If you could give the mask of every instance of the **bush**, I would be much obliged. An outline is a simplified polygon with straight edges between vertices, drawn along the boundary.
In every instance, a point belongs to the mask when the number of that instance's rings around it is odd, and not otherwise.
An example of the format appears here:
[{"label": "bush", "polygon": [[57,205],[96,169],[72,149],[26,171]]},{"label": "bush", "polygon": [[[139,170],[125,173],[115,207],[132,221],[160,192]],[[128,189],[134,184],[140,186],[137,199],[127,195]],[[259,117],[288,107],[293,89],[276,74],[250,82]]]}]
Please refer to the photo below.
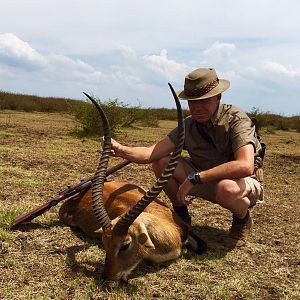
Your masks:
[{"label": "bush", "polygon": [[262,112],[257,108],[253,107],[251,111],[248,114],[250,118],[255,118],[258,124],[258,128],[265,127],[272,128],[275,130],[283,130],[296,129],[299,133],[300,121],[300,116],[297,116],[287,117],[267,112]]},{"label": "bush", "polygon": [[139,120],[139,125],[141,125],[143,127],[159,127],[159,123],[158,114],[151,109],[142,109],[144,110],[140,110],[138,118]]},{"label": "bush", "polygon": [[[114,136],[116,132],[119,128],[129,127],[133,125],[133,123],[138,122],[143,126],[154,127],[158,127],[158,120],[157,115],[153,113],[149,108],[149,110],[138,107],[129,107],[117,99],[106,101],[108,102],[102,102],[98,99],[94,97],[101,106],[105,112],[110,124],[112,135]],[[99,114],[92,104],[86,102],[82,102],[79,106],[75,114],[75,118],[80,125],[80,128],[73,132],[77,135],[81,136],[92,136],[96,135],[103,134],[102,122],[99,117]]]},{"label": "bush", "polygon": [[280,121],[279,119],[276,125],[276,129],[279,130],[288,131],[289,129],[290,124],[289,124],[288,120],[284,119],[280,119]]},{"label": "bush", "polygon": [[292,116],[294,117],[290,117],[291,128],[297,130],[295,131],[300,132],[300,116]]},{"label": "bush", "polygon": [[[25,95],[0,91],[0,109],[6,109],[30,112],[38,111],[43,112],[61,112],[74,114],[79,125],[77,130],[73,132],[80,136],[97,135],[103,131],[100,124],[98,115],[92,104],[82,101],[64,98],[45,97],[41,97],[33,95]],[[109,119],[112,129],[112,135],[119,127],[129,127],[134,125],[137,121],[140,126],[151,127],[158,127],[158,120],[177,120],[177,112],[175,108],[171,109],[165,108],[141,108],[140,106],[130,107],[115,99],[104,102],[99,101],[103,107]],[[293,129],[300,133],[300,116],[287,117],[260,111],[258,108],[253,107],[248,114],[250,118],[255,118],[257,122],[258,128],[267,127],[273,130],[286,130]],[[184,117],[189,116],[189,110],[183,110]]]},{"label": "bush", "polygon": [[[161,120],[172,120],[176,121],[177,119],[177,111],[175,108],[171,109],[165,108],[154,108],[150,110]],[[184,118],[188,116],[190,114],[188,110],[183,110],[183,114]]]},{"label": "bush", "polygon": [[41,97],[32,95],[28,95],[18,94],[0,91],[0,109],[7,109],[20,111],[31,112],[39,111],[40,112],[64,112],[69,113],[75,110],[79,101],[77,100],[63,98],[45,97]]}]

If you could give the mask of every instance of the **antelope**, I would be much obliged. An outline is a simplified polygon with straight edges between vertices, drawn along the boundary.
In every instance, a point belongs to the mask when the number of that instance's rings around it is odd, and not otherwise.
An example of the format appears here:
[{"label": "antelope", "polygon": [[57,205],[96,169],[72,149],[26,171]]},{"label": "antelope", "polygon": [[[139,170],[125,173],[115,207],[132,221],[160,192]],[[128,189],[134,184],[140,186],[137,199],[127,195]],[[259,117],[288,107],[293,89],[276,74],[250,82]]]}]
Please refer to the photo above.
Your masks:
[{"label": "antelope", "polygon": [[102,245],[106,253],[103,276],[106,280],[121,280],[127,282],[129,274],[144,260],[151,261],[157,263],[176,259],[181,255],[184,244],[188,239],[190,228],[186,223],[161,201],[156,199],[175,169],[184,144],[184,126],[182,112],[178,97],[169,83],[177,107],[179,132],[174,152],[171,154],[169,164],[153,186],[146,192],[137,185],[119,181],[106,181],[105,177],[111,150],[111,140],[109,124],[104,112],[93,98],[85,94],[93,103],[98,111],[103,123],[104,135],[103,149],[98,167],[93,178],[92,187],[82,196],[77,199],[68,199],[61,207],[59,211],[60,220],[71,227],[77,227],[90,237],[102,240]]}]

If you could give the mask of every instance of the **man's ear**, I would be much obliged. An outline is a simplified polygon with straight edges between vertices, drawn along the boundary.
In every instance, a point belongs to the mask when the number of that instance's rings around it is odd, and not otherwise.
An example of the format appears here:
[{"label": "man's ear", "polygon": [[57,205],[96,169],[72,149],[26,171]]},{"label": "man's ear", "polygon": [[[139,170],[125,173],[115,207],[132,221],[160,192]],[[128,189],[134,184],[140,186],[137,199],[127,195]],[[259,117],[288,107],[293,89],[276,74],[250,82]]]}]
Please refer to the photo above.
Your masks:
[{"label": "man's ear", "polygon": [[155,247],[149,235],[146,227],[144,223],[142,222],[140,222],[137,227],[137,235],[138,241],[139,243],[144,245],[146,248],[153,249],[154,251]]}]

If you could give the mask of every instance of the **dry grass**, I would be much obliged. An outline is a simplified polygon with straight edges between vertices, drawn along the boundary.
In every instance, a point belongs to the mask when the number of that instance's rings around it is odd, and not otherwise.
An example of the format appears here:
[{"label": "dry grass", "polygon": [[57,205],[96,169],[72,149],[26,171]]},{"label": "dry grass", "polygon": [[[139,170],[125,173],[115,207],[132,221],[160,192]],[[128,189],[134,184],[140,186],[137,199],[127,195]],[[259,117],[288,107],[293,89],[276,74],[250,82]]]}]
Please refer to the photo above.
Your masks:
[{"label": "dry grass", "polygon": [[[298,243],[300,239],[299,216],[300,211],[299,186],[300,134],[293,132],[279,132],[263,135],[268,145],[267,155],[265,163],[266,191],[266,203],[254,208],[252,212],[255,224],[249,243],[245,248],[227,251],[222,242],[226,239],[231,217],[228,212],[207,202],[195,201],[191,209],[194,224],[208,244],[209,251],[200,257],[188,252],[176,261],[159,265],[143,264],[133,273],[128,285],[108,284],[101,280],[104,254],[95,241],[88,239],[79,232],[73,232],[58,221],[57,206],[28,225],[24,226],[13,232],[8,229],[12,220],[19,214],[46,202],[69,184],[75,184],[79,178],[86,178],[92,175],[98,159],[98,141],[89,139],[78,139],[70,136],[68,132],[74,128],[74,120],[67,115],[2,111],[0,115],[0,181],[1,185],[0,198],[0,299],[7,299],[266,299],[300,299],[300,252]],[[174,122],[162,121],[159,128],[139,130],[123,130],[118,139],[131,145],[150,144],[160,138],[174,126]],[[150,168],[146,166],[132,164],[113,176],[117,178],[137,183],[146,188],[154,181]],[[115,158],[111,164],[119,162]]]}]

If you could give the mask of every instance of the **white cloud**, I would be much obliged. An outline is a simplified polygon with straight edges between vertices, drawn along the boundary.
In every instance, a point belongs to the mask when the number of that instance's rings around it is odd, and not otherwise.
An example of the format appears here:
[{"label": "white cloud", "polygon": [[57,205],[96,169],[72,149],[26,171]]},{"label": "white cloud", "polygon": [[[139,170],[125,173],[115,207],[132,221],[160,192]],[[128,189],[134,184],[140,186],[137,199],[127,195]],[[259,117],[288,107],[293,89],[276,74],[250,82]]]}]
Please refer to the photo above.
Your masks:
[{"label": "white cloud", "polygon": [[66,56],[56,54],[52,54],[44,57],[48,62],[48,68],[44,70],[44,76],[57,80],[59,79],[65,81],[71,81],[75,82],[80,81],[80,83],[85,82],[91,84],[91,83],[96,84],[107,78],[105,74],[99,70],[96,69],[92,66],[79,59],[72,59]]},{"label": "white cloud", "polygon": [[[1,4],[0,33],[0,71],[1,89],[45,95],[76,97],[88,87],[89,91],[102,98],[122,97],[122,101],[129,102],[140,99],[142,105],[162,106],[169,95],[167,81],[171,82],[177,90],[182,88],[185,74],[198,67],[215,67],[220,78],[231,80],[231,87],[223,98],[244,108],[261,105],[267,110],[291,112],[300,112],[299,92],[300,46],[297,34],[300,30],[299,14],[300,2],[296,0],[274,1],[246,0],[242,1],[224,0],[213,6],[209,0],[198,1],[189,0],[184,4],[181,0],[109,1],[98,0],[74,1],[43,0],[43,6],[36,0],[21,1],[17,0],[3,0]],[[284,107],[280,97],[286,97]]]},{"label": "white cloud", "polygon": [[277,62],[273,61],[264,61],[262,65],[264,70],[266,71],[274,74],[292,78],[300,77],[300,67],[295,68],[290,66],[288,67],[285,66]]},{"label": "white cloud", "polygon": [[236,47],[234,44],[230,43],[222,43],[218,41],[216,41],[207,49],[203,52],[204,57],[212,58],[216,59],[215,58],[225,59],[230,58],[231,55],[234,49],[235,51]]},{"label": "white cloud", "polygon": [[27,67],[34,67],[32,68],[41,67],[46,67],[46,60],[35,50],[27,43],[23,41],[13,34],[11,33],[0,34],[0,58],[2,57],[1,61],[4,63],[11,64],[16,66]]},{"label": "white cloud", "polygon": [[124,59],[131,60],[137,60],[138,57],[137,56],[136,52],[131,48],[125,45],[118,45],[116,48],[122,56]]},{"label": "white cloud", "polygon": [[52,54],[52,55],[47,56],[47,58],[53,68],[56,68],[57,70],[66,69],[69,71],[74,70],[79,70],[83,72],[93,72],[94,68],[88,64],[79,59],[75,60],[63,55],[56,54]]},{"label": "white cloud", "polygon": [[216,41],[208,48],[203,51],[203,59],[202,64],[209,66],[214,66],[220,68],[228,67],[229,66],[236,64],[236,62],[234,58],[234,52],[236,48],[235,44],[231,43],[224,43],[217,41]]},{"label": "white cloud", "polygon": [[172,60],[168,58],[167,51],[168,50],[165,49],[161,50],[160,55],[147,55],[143,56],[144,61],[146,62],[146,66],[151,70],[160,75],[167,80],[178,80],[179,75],[180,77],[186,72],[188,68],[186,64],[176,62],[175,60]]},{"label": "white cloud", "polygon": [[38,72],[41,76],[37,76],[37,81],[50,79],[55,80],[76,81],[81,80],[96,83],[107,77],[101,71],[97,70],[92,66],[79,59],[73,59],[61,54],[48,54],[43,55],[31,47],[28,43],[23,41],[13,34],[8,33],[0,35],[0,63],[2,66],[2,74],[6,74],[6,76],[12,78],[13,69],[16,77],[25,76],[30,76],[23,73],[29,69],[31,73],[34,72]]},{"label": "white cloud", "polygon": [[[108,99],[118,98],[125,102],[135,105],[140,103],[144,106],[164,106],[159,99],[171,99],[167,106],[172,105],[172,98],[166,84],[169,80],[176,89],[181,89],[184,81],[184,76],[196,67],[191,64],[180,63],[175,59],[170,59],[166,49],[161,50],[160,54],[138,55],[136,51],[127,45],[120,45],[111,51],[113,64],[98,68],[82,59],[72,58],[62,54],[41,54],[30,45],[12,34],[2,34],[0,42],[1,47],[0,66],[0,76],[3,82],[8,79],[7,86],[11,87],[15,81],[17,87],[26,87],[26,92],[37,94],[80,98],[82,89],[98,96],[103,100]],[[232,82],[232,87],[223,98],[228,99],[234,104],[248,110],[255,106],[265,110],[269,110],[268,105],[274,106],[274,100],[261,102],[261,96],[256,97],[255,93],[263,95],[275,95],[279,98],[282,93],[291,94],[291,80],[300,76],[299,68],[289,66],[270,60],[264,60],[261,64],[245,59],[240,50],[235,44],[216,41],[202,51],[199,61],[206,66],[214,66],[217,70],[219,77],[228,79]],[[35,66],[39,63],[42,68],[30,69],[28,73],[23,66],[30,63]],[[17,62],[12,66],[6,63],[3,53],[9,54],[11,60]],[[297,80],[294,80],[293,88],[298,89],[296,84]],[[105,56],[110,57],[109,51]],[[290,96],[291,102],[294,96]],[[211,64],[207,65],[210,60]]]}]

